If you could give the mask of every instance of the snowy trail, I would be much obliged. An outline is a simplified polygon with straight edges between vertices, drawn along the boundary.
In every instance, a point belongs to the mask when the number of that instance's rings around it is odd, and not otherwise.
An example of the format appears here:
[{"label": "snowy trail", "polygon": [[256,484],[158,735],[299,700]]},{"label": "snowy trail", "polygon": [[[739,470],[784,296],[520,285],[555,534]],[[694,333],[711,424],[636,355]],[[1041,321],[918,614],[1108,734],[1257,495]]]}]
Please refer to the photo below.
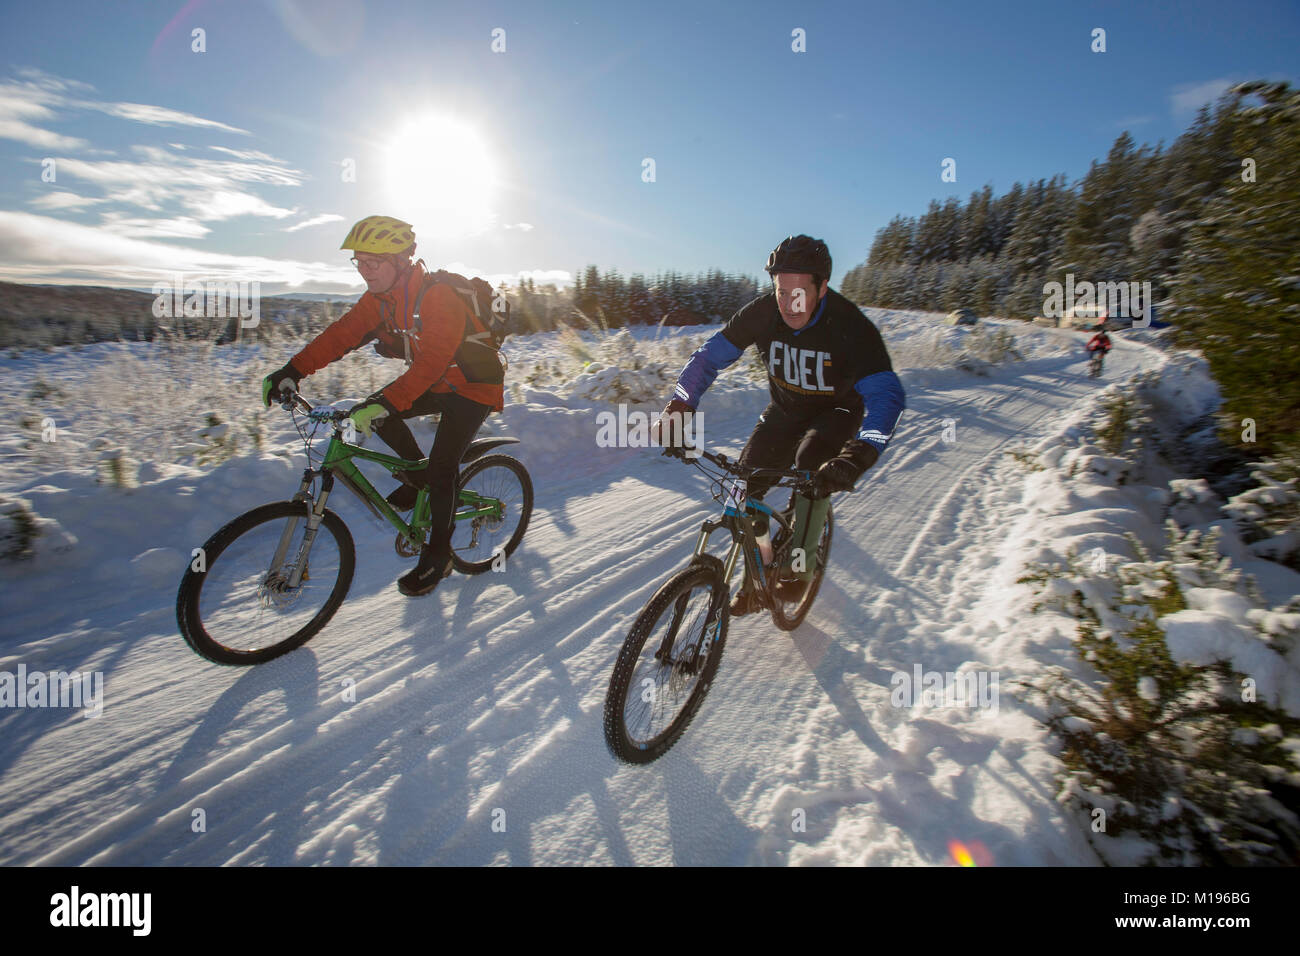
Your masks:
[{"label": "snowy trail", "polygon": [[[839,497],[830,571],[807,622],[791,635],[778,631],[766,615],[734,620],[715,685],[690,730],[666,757],[644,769],[618,765],[604,750],[600,715],[612,665],[631,621],[662,581],[685,562],[700,521],[714,512],[703,478],[654,452],[624,452],[617,467],[570,481],[534,472],[537,494],[532,524],[507,573],[453,578],[429,598],[409,601],[391,584],[402,569],[386,532],[368,523],[354,503],[334,500],[358,543],[357,575],[342,611],[305,648],[257,668],[223,669],[193,656],[174,630],[175,574],[88,605],[69,599],[40,639],[24,638],[48,610],[19,606],[5,625],[4,668],[21,659],[30,670],[94,666],[107,674],[105,710],[98,720],[54,709],[0,715],[0,861],[9,864],[492,864],[945,863],[948,840],[979,841],[1005,864],[1090,863],[1096,858],[1057,811],[1040,727],[1004,699],[1000,713],[958,707],[924,714],[889,705],[895,671],[950,670],[973,661],[1011,678],[1036,659],[1010,622],[970,613],[997,590],[996,568],[1025,474],[1004,452],[1031,442],[1097,389],[1074,357],[1033,359],[987,380],[952,372],[904,374],[910,404],[893,446],[856,494]],[[738,450],[764,400],[756,389],[710,423],[710,446]],[[1162,361],[1154,349],[1126,342],[1109,357],[1107,382]],[[206,520],[206,531],[268,495]],[[516,452],[526,463],[537,436],[525,435]],[[348,679],[355,682],[356,703],[342,699]],[[954,420],[956,441],[945,441],[945,419]],[[191,829],[200,809],[207,829]]]}]

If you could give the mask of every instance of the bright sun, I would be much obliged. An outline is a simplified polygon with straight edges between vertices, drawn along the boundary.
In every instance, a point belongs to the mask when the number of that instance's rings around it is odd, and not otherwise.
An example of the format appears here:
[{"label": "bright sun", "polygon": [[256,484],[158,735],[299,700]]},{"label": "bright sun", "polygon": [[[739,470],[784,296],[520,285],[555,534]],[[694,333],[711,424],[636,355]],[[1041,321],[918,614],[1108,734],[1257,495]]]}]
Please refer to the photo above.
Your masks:
[{"label": "bright sun", "polygon": [[387,148],[386,181],[388,198],[395,215],[414,223],[418,243],[421,237],[455,239],[481,232],[490,227],[496,184],[496,163],[476,129],[453,117],[429,114],[407,124],[394,137]]}]

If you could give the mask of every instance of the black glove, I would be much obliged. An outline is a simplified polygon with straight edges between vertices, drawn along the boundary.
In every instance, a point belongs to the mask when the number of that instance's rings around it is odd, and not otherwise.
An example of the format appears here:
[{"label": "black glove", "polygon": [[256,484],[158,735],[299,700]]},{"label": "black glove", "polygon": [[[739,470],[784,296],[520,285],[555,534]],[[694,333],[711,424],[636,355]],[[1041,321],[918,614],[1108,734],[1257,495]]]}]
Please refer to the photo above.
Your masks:
[{"label": "black glove", "polygon": [[664,454],[681,458],[686,445],[685,433],[687,422],[695,410],[679,399],[673,399],[665,407],[659,419],[652,427],[652,440],[664,448]]},{"label": "black glove", "polygon": [[264,406],[269,407],[273,396],[278,401],[281,397],[281,384],[287,380],[291,381],[295,389],[303,375],[294,368],[290,362],[265,377],[262,384],[262,395]]},{"label": "black glove", "polygon": [[815,484],[819,495],[851,490],[858,479],[878,460],[879,452],[874,446],[864,441],[854,439],[846,443],[837,457],[831,459],[822,465],[815,476]]},{"label": "black glove", "polygon": [[374,351],[382,357],[389,358],[405,358],[404,353],[395,351],[384,343],[383,339],[376,339],[373,345]]}]

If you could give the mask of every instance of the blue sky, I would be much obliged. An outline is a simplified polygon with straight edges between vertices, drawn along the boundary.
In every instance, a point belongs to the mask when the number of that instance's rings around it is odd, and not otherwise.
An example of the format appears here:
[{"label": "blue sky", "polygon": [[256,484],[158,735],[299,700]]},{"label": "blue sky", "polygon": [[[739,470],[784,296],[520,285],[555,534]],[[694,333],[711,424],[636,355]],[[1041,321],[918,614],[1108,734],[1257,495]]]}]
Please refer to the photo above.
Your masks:
[{"label": "blue sky", "polygon": [[[1173,142],[1203,104],[1233,81],[1261,77],[1297,80],[1300,4],[1285,2],[977,2],[674,3],[431,3],[346,0],[194,0],[177,2],[15,4],[0,6],[0,279],[146,286],[172,272],[260,280],[264,290],[361,290],[338,245],[351,221],[374,211],[413,219],[425,261],[493,277],[565,278],[589,263],[625,273],[667,270],[759,273],[770,248],[785,235],[803,231],[826,239],[836,260],[834,284],[865,256],[875,232],[894,215],[922,213],[930,200],[1062,173],[1076,180],[1125,128],[1140,142]],[[941,161],[956,159],[957,183],[941,182]],[[413,163],[393,163],[392,145],[401,138]],[[1106,53],[1091,52],[1093,28],[1105,29]],[[792,51],[794,29],[806,31],[806,53]],[[204,52],[192,50],[194,29],[203,29]],[[497,28],[504,30],[504,53],[491,49]],[[654,182],[642,181],[646,158],[654,160]],[[53,158],[54,182],[41,178]]]}]

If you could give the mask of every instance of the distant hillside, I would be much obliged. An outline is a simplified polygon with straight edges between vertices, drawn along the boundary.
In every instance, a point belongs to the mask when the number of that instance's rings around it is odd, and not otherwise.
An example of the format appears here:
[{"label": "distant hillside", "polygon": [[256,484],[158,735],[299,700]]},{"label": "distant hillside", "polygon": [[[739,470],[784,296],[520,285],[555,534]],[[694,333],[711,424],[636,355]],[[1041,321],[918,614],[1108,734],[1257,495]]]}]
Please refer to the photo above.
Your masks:
[{"label": "distant hillside", "polygon": [[[235,338],[237,320],[214,318],[156,318],[153,309],[155,297],[152,293],[106,287],[41,285],[0,282],[0,348],[15,348],[65,345],[118,339],[151,341],[162,328],[191,336],[216,336],[219,341],[229,341]],[[308,295],[300,297],[265,296],[259,301],[260,323],[256,329],[242,329],[242,338],[264,339],[287,325],[301,334],[322,328],[349,308],[349,297]]]},{"label": "distant hillside", "polygon": [[355,303],[360,297],[362,293],[346,294],[304,293],[297,294],[291,293],[280,293],[263,297],[267,299],[291,299],[303,301],[321,302],[325,301],[343,303]]}]

